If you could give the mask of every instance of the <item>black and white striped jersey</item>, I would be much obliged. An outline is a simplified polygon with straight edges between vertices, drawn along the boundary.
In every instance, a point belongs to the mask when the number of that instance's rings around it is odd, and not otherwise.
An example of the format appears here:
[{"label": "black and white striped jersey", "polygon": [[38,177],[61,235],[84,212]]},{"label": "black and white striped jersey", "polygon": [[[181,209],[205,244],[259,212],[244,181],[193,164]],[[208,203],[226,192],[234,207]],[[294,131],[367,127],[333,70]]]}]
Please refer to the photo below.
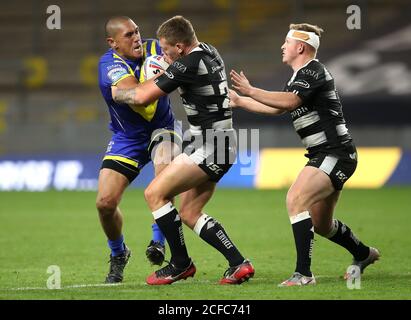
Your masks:
[{"label": "black and white striped jersey", "polygon": [[296,93],[302,100],[302,104],[297,108],[290,112],[295,129],[309,153],[325,150],[339,148],[352,140],[347,128],[345,120],[343,116],[342,107],[332,76],[323,64],[315,59],[310,61],[305,65],[295,72],[287,84],[284,91]]},{"label": "black and white striped jersey", "polygon": [[206,129],[232,129],[232,111],[229,105],[228,88],[224,62],[216,49],[211,45],[204,43],[200,43],[200,45],[192,50],[189,54],[180,58],[168,67],[164,74],[157,78],[155,82],[160,89],[167,93],[171,92],[178,88],[185,109],[192,134],[199,134]]}]

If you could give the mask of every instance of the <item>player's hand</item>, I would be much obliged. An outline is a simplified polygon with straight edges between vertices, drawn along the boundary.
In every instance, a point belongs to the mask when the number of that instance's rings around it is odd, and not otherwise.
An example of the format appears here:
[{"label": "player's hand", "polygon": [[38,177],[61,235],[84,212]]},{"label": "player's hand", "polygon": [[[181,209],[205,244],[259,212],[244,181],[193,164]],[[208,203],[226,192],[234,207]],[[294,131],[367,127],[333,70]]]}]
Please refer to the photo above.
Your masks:
[{"label": "player's hand", "polygon": [[230,100],[229,104],[231,108],[234,108],[239,107],[239,101],[240,97],[234,90],[230,89],[229,90],[229,96]]},{"label": "player's hand", "polygon": [[249,96],[251,91],[252,87],[249,82],[242,70],[239,75],[235,70],[231,70],[230,74],[231,78],[231,80],[233,83],[233,88],[242,94],[245,95]]}]

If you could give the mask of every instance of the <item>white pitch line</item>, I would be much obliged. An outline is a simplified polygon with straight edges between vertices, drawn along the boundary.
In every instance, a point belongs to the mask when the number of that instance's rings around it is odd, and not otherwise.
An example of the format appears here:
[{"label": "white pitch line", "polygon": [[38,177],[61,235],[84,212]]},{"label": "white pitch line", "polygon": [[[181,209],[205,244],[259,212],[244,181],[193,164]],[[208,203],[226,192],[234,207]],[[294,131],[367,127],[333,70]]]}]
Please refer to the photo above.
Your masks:
[{"label": "white pitch line", "polygon": [[[10,288],[0,288],[0,291],[19,291],[42,290],[57,290],[70,289],[81,288],[104,287],[114,287],[127,285],[128,284],[124,283],[104,284],[98,283],[100,284],[77,284],[65,286],[62,286],[61,289],[49,289],[46,287],[32,287]],[[213,284],[214,282],[218,283],[215,281],[209,280],[195,279],[195,283]],[[274,280],[270,278],[260,278],[256,277],[258,278],[254,278],[250,281],[256,280],[258,281],[261,280]],[[333,276],[325,275],[318,275],[320,276],[316,276],[316,278],[333,278]],[[184,284],[186,282],[176,282],[174,285]],[[142,281],[141,285],[145,285],[147,283],[143,282]]]},{"label": "white pitch line", "polygon": [[19,291],[38,290],[56,290],[67,289],[76,288],[95,287],[111,287],[120,286],[124,285],[120,283],[116,283],[114,284],[80,284],[72,285],[61,287],[61,289],[50,289],[46,287],[27,287],[4,289],[0,289],[2,291]]},{"label": "white pitch line", "polygon": [[0,289],[2,291],[20,291],[37,290],[49,290],[48,288],[44,287],[23,287],[21,288],[14,288]]},{"label": "white pitch line", "polygon": [[66,286],[63,288],[74,288],[91,287],[108,287],[121,286],[125,284],[121,283],[115,283],[113,284],[84,284],[76,285]]}]

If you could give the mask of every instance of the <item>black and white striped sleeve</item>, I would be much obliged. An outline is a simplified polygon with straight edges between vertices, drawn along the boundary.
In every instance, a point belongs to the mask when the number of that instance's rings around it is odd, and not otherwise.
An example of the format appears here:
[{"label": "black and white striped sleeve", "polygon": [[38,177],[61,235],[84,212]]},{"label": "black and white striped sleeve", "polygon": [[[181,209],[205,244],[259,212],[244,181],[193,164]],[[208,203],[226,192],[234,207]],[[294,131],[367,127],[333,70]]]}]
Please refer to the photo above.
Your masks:
[{"label": "black and white striped sleeve", "polygon": [[186,85],[194,82],[195,80],[192,73],[190,69],[184,61],[180,61],[178,60],[169,66],[165,72],[154,81],[160,89],[166,93],[170,93],[182,85]]}]

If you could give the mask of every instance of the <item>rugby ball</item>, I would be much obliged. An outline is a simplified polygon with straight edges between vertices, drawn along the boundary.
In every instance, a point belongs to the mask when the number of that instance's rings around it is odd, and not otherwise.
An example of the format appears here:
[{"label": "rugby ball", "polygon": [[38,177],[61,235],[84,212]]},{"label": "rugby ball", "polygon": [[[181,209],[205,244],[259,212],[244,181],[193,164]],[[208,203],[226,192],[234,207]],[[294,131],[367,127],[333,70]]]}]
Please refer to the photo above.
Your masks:
[{"label": "rugby ball", "polygon": [[143,65],[144,80],[148,80],[159,74],[160,74],[160,72],[167,69],[169,65],[164,59],[164,57],[160,55],[153,55],[146,58]]}]

